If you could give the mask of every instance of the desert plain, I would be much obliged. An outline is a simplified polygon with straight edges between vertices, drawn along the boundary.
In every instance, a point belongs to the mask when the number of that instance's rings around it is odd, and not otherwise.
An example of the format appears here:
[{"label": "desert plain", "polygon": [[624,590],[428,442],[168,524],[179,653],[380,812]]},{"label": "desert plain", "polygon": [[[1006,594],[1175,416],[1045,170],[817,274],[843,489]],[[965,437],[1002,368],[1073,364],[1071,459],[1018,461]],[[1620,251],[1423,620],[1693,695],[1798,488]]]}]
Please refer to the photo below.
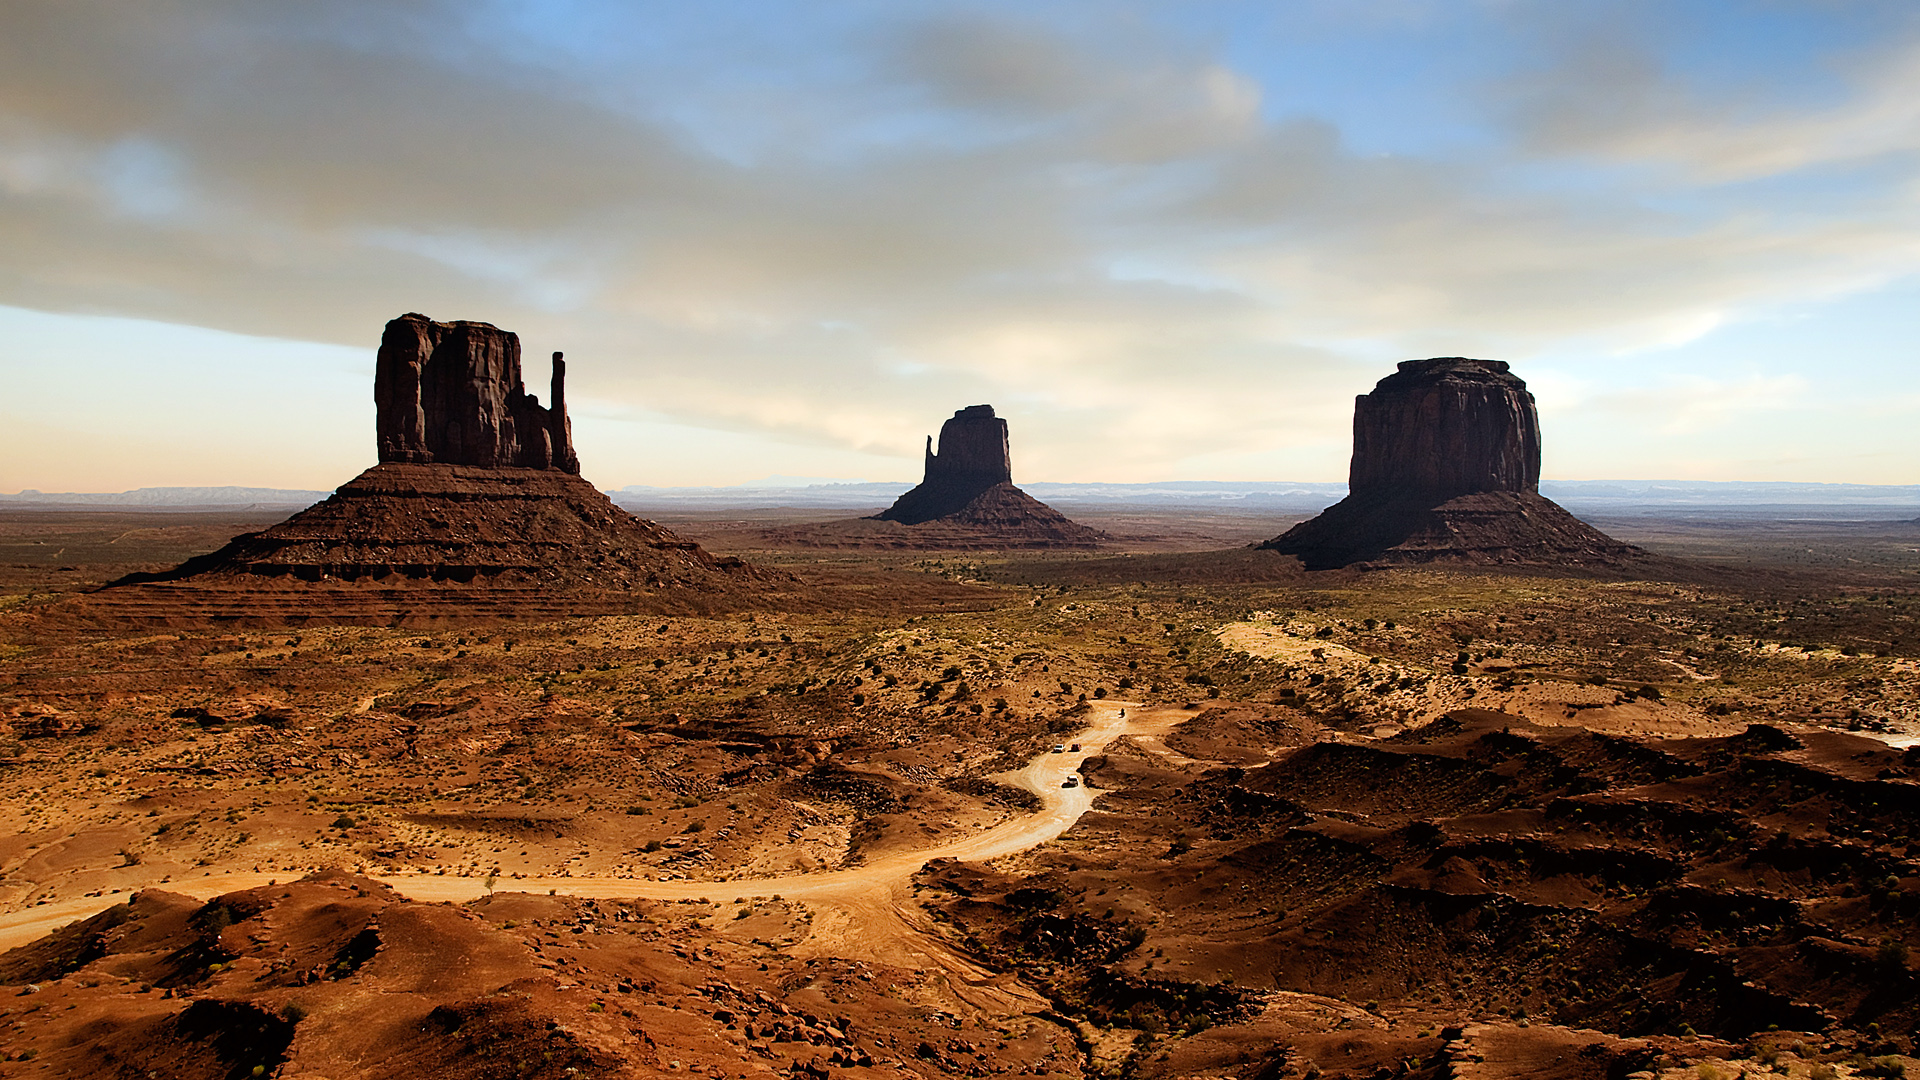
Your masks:
[{"label": "desert plain", "polygon": [[871,1077],[1689,1077],[1898,1075],[1913,1062],[1920,997],[1912,948],[1920,934],[1920,526],[1892,519],[1645,516],[1599,523],[1651,556],[1629,573],[1415,566],[1306,572],[1295,558],[1249,547],[1293,523],[1273,516],[1150,508],[1073,514],[1109,538],[1098,551],[947,552],[778,546],[794,512],[658,515],[680,535],[778,574],[783,584],[700,610],[557,617],[548,612],[305,618],[284,589],[268,618],[160,607],[103,610],[91,590],[130,572],[162,570],[284,514],[8,510],[0,516],[0,959],[0,1076]]}]

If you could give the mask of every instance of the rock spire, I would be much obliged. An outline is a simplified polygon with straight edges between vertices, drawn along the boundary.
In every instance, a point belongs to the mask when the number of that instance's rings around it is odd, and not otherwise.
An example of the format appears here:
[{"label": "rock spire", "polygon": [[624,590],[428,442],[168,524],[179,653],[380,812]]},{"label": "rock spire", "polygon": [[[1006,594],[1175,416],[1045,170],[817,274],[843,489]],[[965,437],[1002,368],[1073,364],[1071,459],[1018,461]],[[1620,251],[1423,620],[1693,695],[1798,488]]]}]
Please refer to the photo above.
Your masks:
[{"label": "rock spire", "polygon": [[937,441],[928,438],[923,482],[902,495],[889,509],[871,518],[777,528],[762,534],[763,541],[776,546],[937,550],[1091,549],[1109,538],[1105,534],[1075,522],[1013,485],[1008,424],[984,403],[959,409],[942,426]]}]

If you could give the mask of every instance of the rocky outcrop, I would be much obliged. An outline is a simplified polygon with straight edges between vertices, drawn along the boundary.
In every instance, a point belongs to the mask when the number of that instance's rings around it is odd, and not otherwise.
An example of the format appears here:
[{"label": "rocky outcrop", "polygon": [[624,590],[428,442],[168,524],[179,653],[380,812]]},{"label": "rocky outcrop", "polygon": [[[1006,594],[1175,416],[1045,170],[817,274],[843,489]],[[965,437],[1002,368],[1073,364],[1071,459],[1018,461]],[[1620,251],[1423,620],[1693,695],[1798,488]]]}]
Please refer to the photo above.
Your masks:
[{"label": "rocky outcrop", "polygon": [[785,547],[937,549],[1092,548],[1107,538],[1105,534],[1077,523],[1013,485],[1007,421],[996,416],[991,405],[974,405],[959,410],[941,426],[936,453],[934,438],[928,438],[923,482],[903,495],[887,510],[872,518],[768,530],[761,539],[770,545]]},{"label": "rocky outcrop", "polygon": [[877,519],[915,525],[962,512],[970,503],[993,487],[1012,484],[1010,450],[1007,422],[996,416],[991,405],[974,405],[959,410],[942,425],[937,454],[932,436],[928,438],[923,482],[900,498]]},{"label": "rocky outcrop", "polygon": [[[544,407],[521,387],[518,337],[483,322],[441,323],[411,313],[387,323],[375,367],[380,462],[337,490],[331,497],[268,529],[235,537],[227,546],[162,573],[131,575],[105,590],[121,608],[167,608],[171,598],[190,597],[195,609],[244,616],[256,610],[351,623],[376,610],[382,620],[459,617],[462,607],[501,617],[750,606],[754,594],[790,577],[715,555],[653,523],[634,518],[580,476],[564,405],[564,364],[555,352],[552,407]],[[299,593],[298,612],[285,609],[289,591]]]},{"label": "rocky outcrop", "polygon": [[375,392],[379,462],[552,469],[577,474],[579,470],[564,401],[565,366],[562,353],[554,352],[550,406],[544,407],[523,389],[518,335],[481,322],[437,322],[414,312],[387,323],[376,359]]},{"label": "rocky outcrop", "polygon": [[504,469],[388,462],[370,468],[322,502],[266,530],[241,535],[216,552],[194,558],[172,571],[139,577],[147,582],[221,577],[229,580],[401,585],[466,584],[629,591],[694,587],[747,571],[740,559],[715,556],[655,524],[632,517],[582,478],[554,470]]},{"label": "rocky outcrop", "polygon": [[1401,362],[1396,372],[1356,399],[1349,485],[1351,495],[1439,501],[1455,496],[1489,492],[1538,492],[1541,455],[1539,424],[1533,397],[1506,362],[1450,357]]},{"label": "rocky outcrop", "polygon": [[1490,564],[1547,564],[1574,568],[1618,565],[1643,553],[1592,528],[1538,493],[1541,443],[1535,400],[1505,362],[1448,357],[1409,361],[1356,400],[1348,498],[1260,547],[1299,556],[1307,569],[1320,570],[1365,563],[1458,562]]}]

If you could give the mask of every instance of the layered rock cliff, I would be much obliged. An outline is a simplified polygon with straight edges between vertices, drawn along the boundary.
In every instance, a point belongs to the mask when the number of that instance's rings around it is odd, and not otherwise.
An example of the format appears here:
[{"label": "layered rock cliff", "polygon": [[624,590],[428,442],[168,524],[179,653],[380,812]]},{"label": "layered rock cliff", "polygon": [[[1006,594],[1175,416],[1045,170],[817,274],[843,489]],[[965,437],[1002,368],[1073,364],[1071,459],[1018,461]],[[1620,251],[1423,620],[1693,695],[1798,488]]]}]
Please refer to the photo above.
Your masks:
[{"label": "layered rock cliff", "polygon": [[1643,554],[1595,530],[1538,493],[1541,443],[1535,400],[1505,362],[1447,357],[1403,362],[1370,393],[1356,398],[1349,497],[1260,547],[1299,556],[1307,569],[1327,569],[1362,563],[1450,562],[1554,565],[1572,567],[1611,566]]},{"label": "layered rock cliff", "polygon": [[553,469],[576,474],[580,471],[564,401],[565,366],[562,353],[554,352],[550,406],[545,407],[523,388],[519,336],[482,322],[437,322],[414,312],[387,323],[376,359],[375,394],[379,462]]},{"label": "layered rock cliff", "polygon": [[1441,501],[1454,496],[1497,491],[1538,492],[1541,454],[1538,418],[1533,397],[1506,362],[1450,357],[1401,362],[1396,372],[1380,381],[1371,393],[1356,397],[1349,494]]}]

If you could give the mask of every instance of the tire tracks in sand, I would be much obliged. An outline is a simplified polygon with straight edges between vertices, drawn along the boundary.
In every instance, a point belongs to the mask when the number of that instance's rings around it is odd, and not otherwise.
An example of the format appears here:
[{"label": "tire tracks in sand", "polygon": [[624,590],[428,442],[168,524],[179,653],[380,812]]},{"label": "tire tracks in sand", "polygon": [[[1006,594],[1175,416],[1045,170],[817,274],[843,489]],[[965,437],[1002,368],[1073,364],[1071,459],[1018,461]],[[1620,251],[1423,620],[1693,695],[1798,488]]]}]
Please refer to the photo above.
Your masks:
[{"label": "tire tracks in sand", "polygon": [[[1108,700],[1093,704],[1093,724],[1075,739],[1079,752],[1041,754],[1024,767],[992,778],[1036,794],[1041,809],[960,840],[881,856],[856,867],[832,871],[724,881],[666,881],[600,876],[516,878],[509,889],[488,889],[483,879],[420,874],[370,875],[413,901],[465,903],[493,892],[551,893],[585,898],[724,901],[743,896],[779,896],[806,903],[815,914],[810,935],[787,951],[797,956],[855,959],[939,974],[960,999],[977,1008],[1001,1012],[1029,1012],[1047,1008],[1047,1003],[1012,979],[981,968],[942,942],[926,912],[911,900],[911,878],[931,860],[986,861],[1026,851],[1066,833],[1102,792],[1085,786],[1061,787],[1064,779],[1122,735],[1144,736],[1156,741],[1191,715],[1173,707],[1141,708],[1137,703]],[[0,950],[11,949],[126,900],[123,896],[78,898],[0,915]],[[148,885],[203,899],[286,880],[282,874],[232,873]]]}]

